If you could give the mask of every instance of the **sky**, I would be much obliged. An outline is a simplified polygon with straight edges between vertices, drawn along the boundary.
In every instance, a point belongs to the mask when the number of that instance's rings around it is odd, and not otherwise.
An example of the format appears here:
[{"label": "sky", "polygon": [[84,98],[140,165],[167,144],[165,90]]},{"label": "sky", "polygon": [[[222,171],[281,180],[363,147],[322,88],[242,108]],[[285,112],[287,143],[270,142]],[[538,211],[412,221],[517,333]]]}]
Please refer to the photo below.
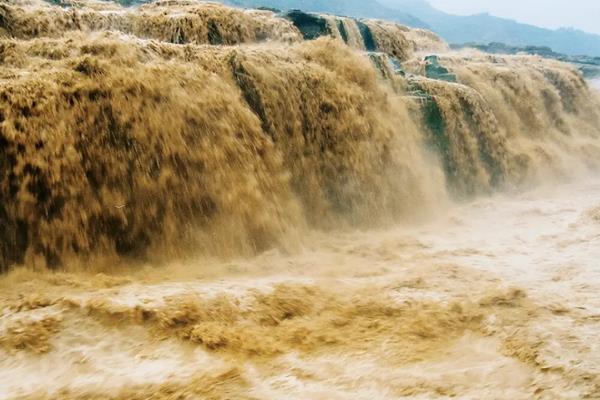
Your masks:
[{"label": "sky", "polygon": [[549,28],[574,27],[588,32],[600,34],[600,0],[427,0],[434,6],[440,10],[459,15],[468,15],[477,13],[488,12],[493,15],[513,19],[518,21]]}]

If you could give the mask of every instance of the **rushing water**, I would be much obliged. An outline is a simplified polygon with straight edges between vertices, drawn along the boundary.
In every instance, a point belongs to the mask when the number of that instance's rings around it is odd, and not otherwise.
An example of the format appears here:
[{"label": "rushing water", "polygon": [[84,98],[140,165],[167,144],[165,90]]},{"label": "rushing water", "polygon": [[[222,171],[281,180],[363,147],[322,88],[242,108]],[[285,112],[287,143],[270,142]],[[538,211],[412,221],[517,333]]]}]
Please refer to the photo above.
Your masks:
[{"label": "rushing water", "polygon": [[[452,51],[435,34],[384,22],[299,14],[295,22],[268,11],[247,11],[191,0],[168,0],[127,9],[114,3],[79,0],[64,8],[38,0],[0,1],[0,336],[0,399],[265,399],[596,398],[600,390],[600,266],[600,98],[573,66],[532,56],[504,56]],[[328,36],[304,42],[305,33]],[[420,51],[442,53],[425,59]]]},{"label": "rushing water", "polygon": [[[592,93],[580,74],[567,64],[530,56],[495,56],[447,52],[437,35],[388,23],[341,21],[363,32],[365,42],[380,51],[366,55],[337,37],[302,42],[299,29],[288,20],[270,12],[250,12],[192,0],[161,1],[128,9],[112,3],[76,2],[72,8],[53,6],[39,0],[21,0],[0,5],[0,49],[2,58],[0,104],[0,272],[20,263],[35,268],[112,270],[116,262],[167,261],[194,253],[225,257],[253,255],[272,248],[292,248],[312,229],[334,230],[349,227],[375,227],[410,222],[431,213],[450,197],[463,198],[542,183],[549,176],[569,176],[600,165],[600,97]],[[444,50],[438,57],[424,59],[417,50]]]},{"label": "rushing water", "polygon": [[110,277],[60,274],[13,274],[5,279],[4,311],[0,327],[13,340],[31,348],[28,354],[4,352],[0,360],[0,397],[49,398],[170,398],[174,394],[212,398],[268,399],[355,399],[442,398],[455,395],[472,398],[594,398],[600,383],[600,322],[600,181],[595,179],[540,188],[529,192],[494,196],[440,211],[436,222],[411,227],[311,237],[308,246],[298,255],[270,252],[256,258],[220,263],[194,259],[164,268]]}]

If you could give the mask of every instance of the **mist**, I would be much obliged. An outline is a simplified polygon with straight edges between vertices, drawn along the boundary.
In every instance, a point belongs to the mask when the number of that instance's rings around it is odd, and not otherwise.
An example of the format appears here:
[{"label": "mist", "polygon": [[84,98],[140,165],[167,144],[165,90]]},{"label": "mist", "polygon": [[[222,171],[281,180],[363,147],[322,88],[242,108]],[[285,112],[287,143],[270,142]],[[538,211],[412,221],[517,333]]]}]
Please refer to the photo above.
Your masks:
[{"label": "mist", "polygon": [[430,0],[430,4],[439,9],[446,12],[461,15],[469,15],[486,12],[499,17],[509,18],[525,23],[553,29],[564,27],[572,27],[592,33],[600,34],[600,25],[597,20],[600,15],[600,2],[589,0],[530,0],[526,1],[510,0],[499,1],[491,0]]}]

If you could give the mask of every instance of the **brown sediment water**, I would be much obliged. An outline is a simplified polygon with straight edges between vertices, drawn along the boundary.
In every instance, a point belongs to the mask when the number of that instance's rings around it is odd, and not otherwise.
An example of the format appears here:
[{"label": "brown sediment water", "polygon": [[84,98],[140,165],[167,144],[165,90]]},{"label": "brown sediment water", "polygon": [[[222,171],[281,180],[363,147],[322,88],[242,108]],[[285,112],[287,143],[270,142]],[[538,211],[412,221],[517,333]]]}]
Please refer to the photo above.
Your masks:
[{"label": "brown sediment water", "polygon": [[14,244],[3,252],[4,260],[22,262],[29,256],[41,255],[48,263],[62,263],[63,257],[112,253],[123,256],[143,256],[148,250],[169,251],[182,246],[228,255],[252,252],[285,242],[286,234],[307,224],[323,228],[338,224],[373,224],[378,220],[412,218],[411,204],[428,204],[443,198],[443,178],[434,160],[422,146],[417,124],[408,115],[408,105],[379,83],[368,61],[336,42],[326,40],[289,46],[206,47],[163,44],[110,34],[91,37],[79,34],[63,39],[35,39],[25,42],[7,41],[5,52],[3,123],[6,178],[4,214],[10,226],[4,235],[15,235]]},{"label": "brown sediment water", "polygon": [[272,250],[259,256],[218,261],[201,257],[157,266],[151,265],[110,275],[14,270],[0,281],[2,293],[0,328],[0,398],[50,399],[226,398],[271,399],[319,398],[357,399],[436,398],[596,398],[600,363],[597,348],[600,271],[598,267],[600,228],[598,215],[600,183],[594,179],[508,195],[497,195],[446,208],[433,222],[416,226],[358,232],[312,233],[305,237],[305,248],[294,255]]},{"label": "brown sediment water", "polygon": [[191,1],[160,1],[142,5],[135,8],[124,8],[110,2],[100,1],[64,1],[68,8],[53,6],[42,0],[19,0],[0,5],[3,18],[2,28],[8,36],[25,39],[43,36],[58,37],[69,31],[100,31],[113,30],[138,36],[176,43],[207,43],[217,45],[248,43],[264,40],[279,40],[289,42],[300,40],[300,35],[290,22],[280,18],[274,18],[272,12],[255,10],[243,10],[227,7],[214,3]]},{"label": "brown sediment water", "polygon": [[[430,129],[435,145],[441,146],[444,161],[453,178],[468,191],[474,192],[486,186],[486,182],[503,181],[510,186],[518,182],[544,181],[549,175],[563,175],[589,165],[597,165],[594,154],[598,152],[597,132],[600,125],[598,113],[599,105],[598,98],[575,68],[566,64],[531,56],[496,56],[465,52],[456,54],[442,54],[439,62],[456,77],[457,83],[421,78],[416,81],[417,86],[432,96],[432,105],[427,112],[427,117],[442,120]],[[406,64],[408,69],[417,73],[426,74],[427,62],[415,60]]]},{"label": "brown sediment water", "polygon": [[[197,1],[162,1],[133,8],[97,1],[68,1],[61,7],[36,0],[0,3],[0,308],[0,398],[39,399],[198,399],[596,398],[600,390],[597,338],[599,334],[600,185],[595,176],[600,158],[600,99],[577,70],[566,64],[529,56],[493,56],[472,52],[451,53],[435,34],[384,22],[328,16],[300,16],[327,27],[316,40],[302,40],[306,26],[269,11],[242,10]],[[423,51],[440,54],[423,59]]]}]

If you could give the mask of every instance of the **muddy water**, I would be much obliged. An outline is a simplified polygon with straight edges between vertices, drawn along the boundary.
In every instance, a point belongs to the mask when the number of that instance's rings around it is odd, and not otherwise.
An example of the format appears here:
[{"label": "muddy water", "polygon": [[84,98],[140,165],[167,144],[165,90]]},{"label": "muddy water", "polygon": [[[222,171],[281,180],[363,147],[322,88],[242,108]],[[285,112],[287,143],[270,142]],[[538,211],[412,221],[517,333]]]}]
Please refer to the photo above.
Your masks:
[{"label": "muddy water", "polygon": [[[543,186],[561,176],[564,181],[600,166],[600,103],[576,70],[565,64],[532,57],[507,57],[450,53],[428,61],[413,52],[436,48],[436,35],[375,21],[330,20],[333,27],[346,26],[346,34],[304,42],[296,27],[272,13],[237,10],[191,0],[171,0],[136,8],[79,0],[65,9],[36,0],[19,0],[0,8],[0,272],[0,399],[206,399],[595,398],[600,394],[598,344],[600,305],[599,297],[600,181],[595,179]],[[368,56],[356,50],[368,37],[382,53]],[[397,74],[389,57],[396,57],[413,75]],[[431,79],[433,68],[454,81]]]},{"label": "muddy water", "polygon": [[112,398],[311,399],[484,398],[507,399],[536,398],[597,398],[600,388],[600,203],[600,179],[544,187],[527,192],[494,196],[439,210],[434,223],[379,231],[311,234],[303,251],[292,254],[269,252],[255,258],[221,263],[200,258],[116,276],[15,271],[2,279],[3,300],[0,321],[0,398]]}]

